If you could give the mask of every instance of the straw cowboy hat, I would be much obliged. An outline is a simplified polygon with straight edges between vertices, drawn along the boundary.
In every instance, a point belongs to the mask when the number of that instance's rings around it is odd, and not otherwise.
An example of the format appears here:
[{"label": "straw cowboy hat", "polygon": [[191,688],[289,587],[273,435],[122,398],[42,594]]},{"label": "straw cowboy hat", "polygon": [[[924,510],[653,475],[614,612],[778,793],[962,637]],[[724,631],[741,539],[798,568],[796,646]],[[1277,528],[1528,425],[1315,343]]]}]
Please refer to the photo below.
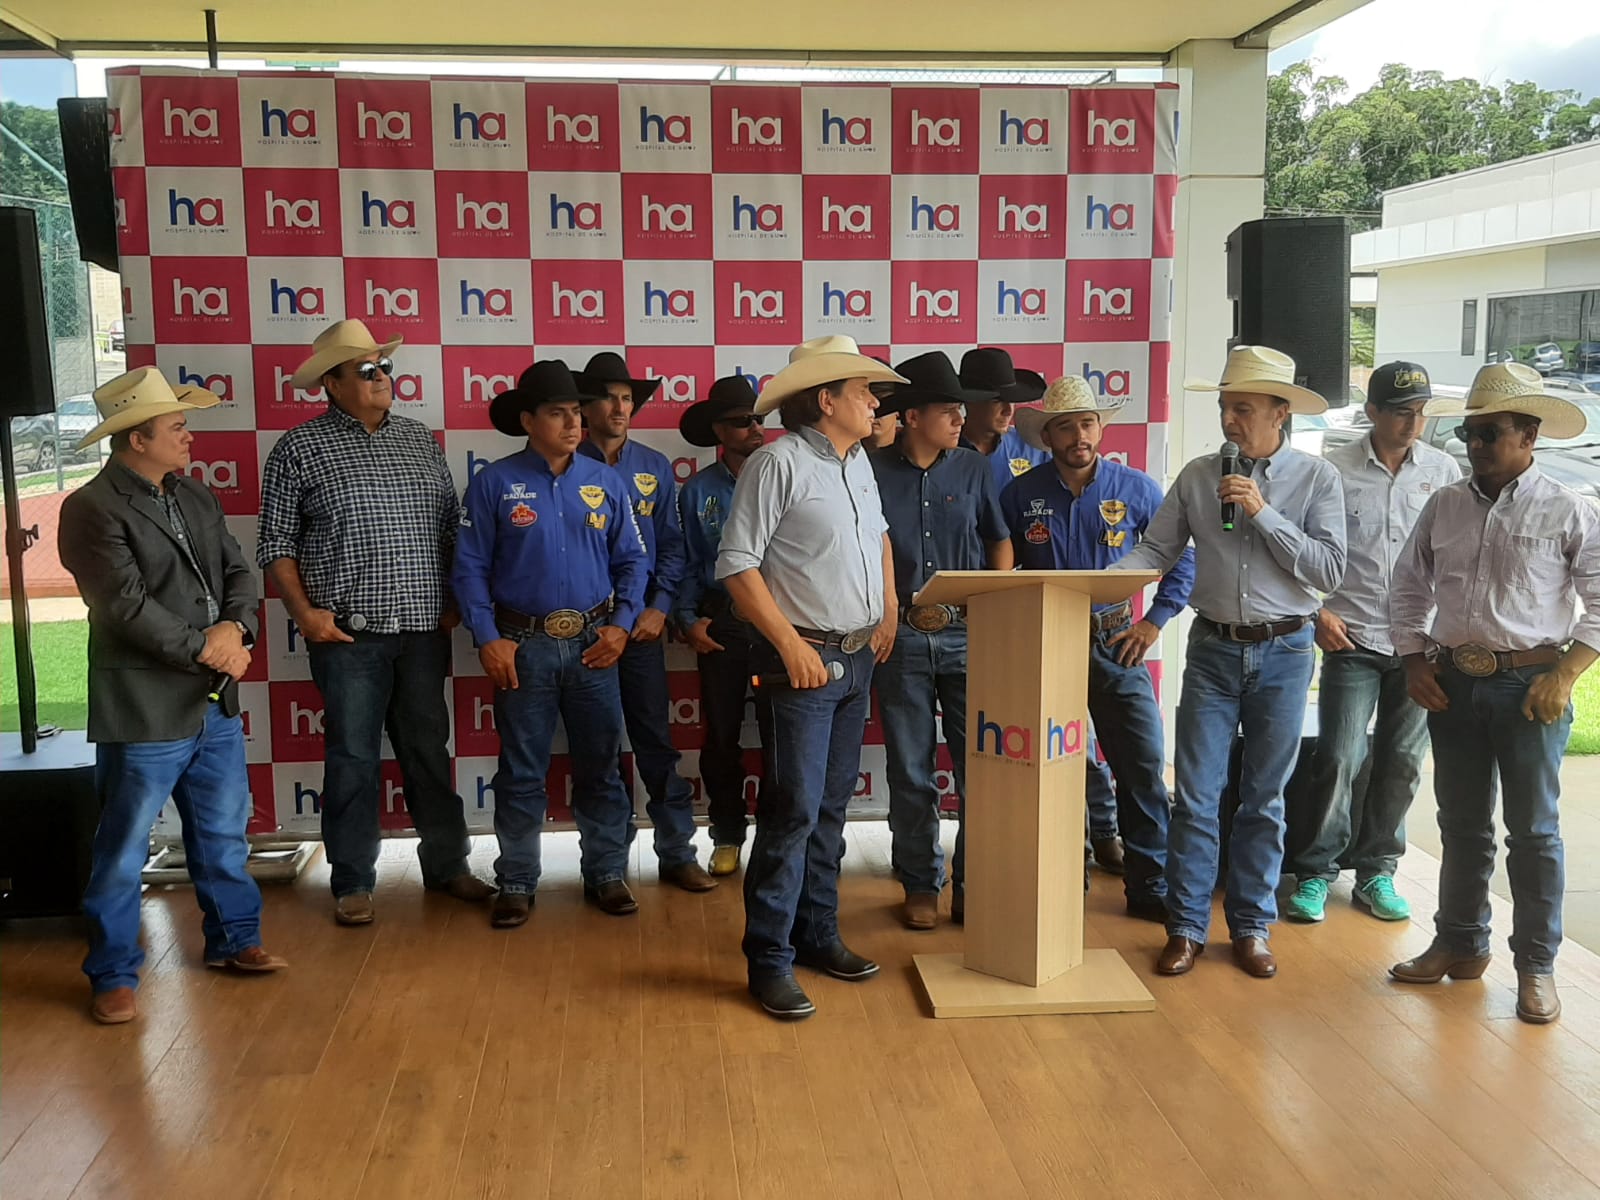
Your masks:
[{"label": "straw cowboy hat", "polygon": [[1104,423],[1114,420],[1124,404],[1120,403],[1101,403],[1088,381],[1081,376],[1069,375],[1057,379],[1046,389],[1040,408],[1018,408],[1014,415],[1014,425],[1020,435],[1032,447],[1049,452],[1050,448],[1044,440],[1044,432],[1049,423],[1058,416],[1075,413],[1096,412]]},{"label": "straw cowboy hat", "polygon": [[350,319],[337,322],[317,336],[313,343],[313,354],[297,368],[291,379],[292,386],[298,389],[306,390],[319,386],[322,376],[345,362],[373,353],[388,355],[402,343],[402,338],[396,337],[381,344],[377,342],[362,321]]},{"label": "straw cowboy hat", "polygon": [[1187,390],[1214,392],[1244,392],[1270,395],[1287,401],[1292,414],[1312,415],[1327,411],[1327,401],[1318,393],[1295,384],[1295,361],[1279,351],[1263,346],[1239,345],[1230,350],[1220,382],[1216,384],[1195,380],[1187,380],[1185,386]]},{"label": "straw cowboy hat", "polygon": [[836,335],[816,338],[800,343],[790,352],[788,365],[770,379],[759,395],[754,412],[758,417],[776,410],[783,400],[807,389],[840,380],[863,377],[870,381],[905,384],[907,380],[880,362],[861,353],[855,340],[847,336]]},{"label": "straw cowboy hat", "polygon": [[1566,400],[1543,391],[1543,379],[1535,369],[1520,363],[1498,363],[1480,367],[1466,396],[1462,399],[1440,398],[1432,400],[1424,407],[1424,416],[1471,416],[1505,413],[1525,415],[1539,419],[1541,431],[1548,437],[1561,439],[1574,437],[1586,431],[1587,419],[1582,409]]},{"label": "straw cowboy hat", "polygon": [[77,443],[77,449],[82,449],[108,436],[137,426],[152,418],[166,414],[213,407],[220,403],[220,398],[207,388],[187,385],[174,389],[157,367],[146,366],[125,373],[95,390],[93,396],[103,421]]}]

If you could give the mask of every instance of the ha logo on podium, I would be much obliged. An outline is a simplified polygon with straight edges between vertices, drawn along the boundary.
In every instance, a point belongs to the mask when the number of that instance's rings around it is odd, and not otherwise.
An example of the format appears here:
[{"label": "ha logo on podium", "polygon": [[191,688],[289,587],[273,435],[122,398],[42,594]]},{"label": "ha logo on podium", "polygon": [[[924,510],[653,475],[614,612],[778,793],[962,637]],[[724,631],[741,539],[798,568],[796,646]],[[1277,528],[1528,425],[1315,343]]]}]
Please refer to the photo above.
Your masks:
[{"label": "ha logo on podium", "polygon": [[968,606],[965,915],[965,953],[913,956],[935,1017],[1150,1011],[1156,1006],[1150,993],[1115,949],[1085,949],[1083,895],[1087,695],[1090,605],[1121,602],[1160,578],[1154,571],[940,571],[914,599],[914,603]]}]

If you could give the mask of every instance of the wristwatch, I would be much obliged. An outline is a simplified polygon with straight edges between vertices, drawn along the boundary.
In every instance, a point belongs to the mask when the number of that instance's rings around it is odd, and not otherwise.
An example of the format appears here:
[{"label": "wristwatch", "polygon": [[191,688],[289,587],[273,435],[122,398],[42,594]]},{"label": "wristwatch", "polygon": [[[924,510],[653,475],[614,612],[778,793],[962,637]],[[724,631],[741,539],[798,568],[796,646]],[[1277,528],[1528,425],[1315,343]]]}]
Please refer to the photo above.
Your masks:
[{"label": "wristwatch", "polygon": [[249,629],[243,622],[236,620],[231,620],[229,623],[236,627],[240,633],[243,644],[248,648],[253,646],[254,642],[254,638]]}]

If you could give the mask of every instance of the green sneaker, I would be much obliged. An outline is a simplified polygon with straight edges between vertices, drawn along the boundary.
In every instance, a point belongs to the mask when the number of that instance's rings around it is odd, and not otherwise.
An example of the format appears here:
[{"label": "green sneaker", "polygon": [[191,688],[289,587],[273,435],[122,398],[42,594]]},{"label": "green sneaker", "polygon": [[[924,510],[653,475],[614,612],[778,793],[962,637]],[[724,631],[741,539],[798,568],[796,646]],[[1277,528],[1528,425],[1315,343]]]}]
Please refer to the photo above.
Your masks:
[{"label": "green sneaker", "polygon": [[1352,895],[1353,902],[1357,907],[1364,908],[1378,919],[1388,921],[1408,920],[1411,914],[1408,902],[1396,893],[1391,877],[1379,875],[1357,885]]},{"label": "green sneaker", "polygon": [[1305,923],[1321,923],[1325,917],[1325,904],[1328,892],[1328,882],[1319,878],[1311,878],[1300,882],[1294,892],[1286,902],[1284,915],[1290,920]]}]

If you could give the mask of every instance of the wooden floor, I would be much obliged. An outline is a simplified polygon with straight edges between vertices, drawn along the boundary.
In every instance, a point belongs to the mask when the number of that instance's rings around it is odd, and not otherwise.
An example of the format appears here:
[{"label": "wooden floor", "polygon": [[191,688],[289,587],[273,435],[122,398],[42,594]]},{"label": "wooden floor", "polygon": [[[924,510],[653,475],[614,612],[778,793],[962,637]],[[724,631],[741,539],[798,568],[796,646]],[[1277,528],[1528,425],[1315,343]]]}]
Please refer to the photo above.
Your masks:
[{"label": "wooden floor", "polygon": [[[1483,982],[1408,989],[1385,981],[1384,967],[1427,943],[1435,863],[1413,851],[1401,881],[1420,919],[1385,927],[1348,907],[1348,883],[1336,889],[1326,925],[1275,930],[1280,977],[1256,982],[1230,967],[1219,919],[1211,952],[1182,980],[1151,975],[1160,929],[1121,916],[1119,882],[1098,875],[1090,902],[1090,943],[1122,948],[1159,1001],[1153,1014],[939,1021],[926,1017],[910,965],[912,953],[960,948],[960,929],[913,936],[896,924],[885,827],[853,824],[842,900],[847,941],[884,964],[882,976],[862,986],[805,976],[819,1013],[800,1025],[777,1024],[753,1009],[743,989],[738,887],[699,897],[658,888],[647,850],[637,919],[610,919],[580,904],[573,836],[547,837],[547,874],[531,924],[515,932],[490,931],[484,912],[420,890],[411,842],[386,844],[377,924],[362,930],[333,925],[321,858],[296,885],[267,887],[267,942],[293,961],[283,976],[241,979],[200,968],[197,912],[187,888],[151,893],[143,907],[150,954],[136,1025],[99,1029],[88,1020],[78,931],[63,923],[16,923],[0,932],[3,1074],[0,1078],[0,1193],[10,1200],[68,1197],[380,1198],[883,1197],[1416,1197],[1557,1200],[1600,1195],[1600,960],[1570,942],[1560,959],[1564,1021],[1543,1029],[1517,1022],[1502,910],[1495,963]],[[474,863],[486,869],[493,842],[479,840]]]}]

